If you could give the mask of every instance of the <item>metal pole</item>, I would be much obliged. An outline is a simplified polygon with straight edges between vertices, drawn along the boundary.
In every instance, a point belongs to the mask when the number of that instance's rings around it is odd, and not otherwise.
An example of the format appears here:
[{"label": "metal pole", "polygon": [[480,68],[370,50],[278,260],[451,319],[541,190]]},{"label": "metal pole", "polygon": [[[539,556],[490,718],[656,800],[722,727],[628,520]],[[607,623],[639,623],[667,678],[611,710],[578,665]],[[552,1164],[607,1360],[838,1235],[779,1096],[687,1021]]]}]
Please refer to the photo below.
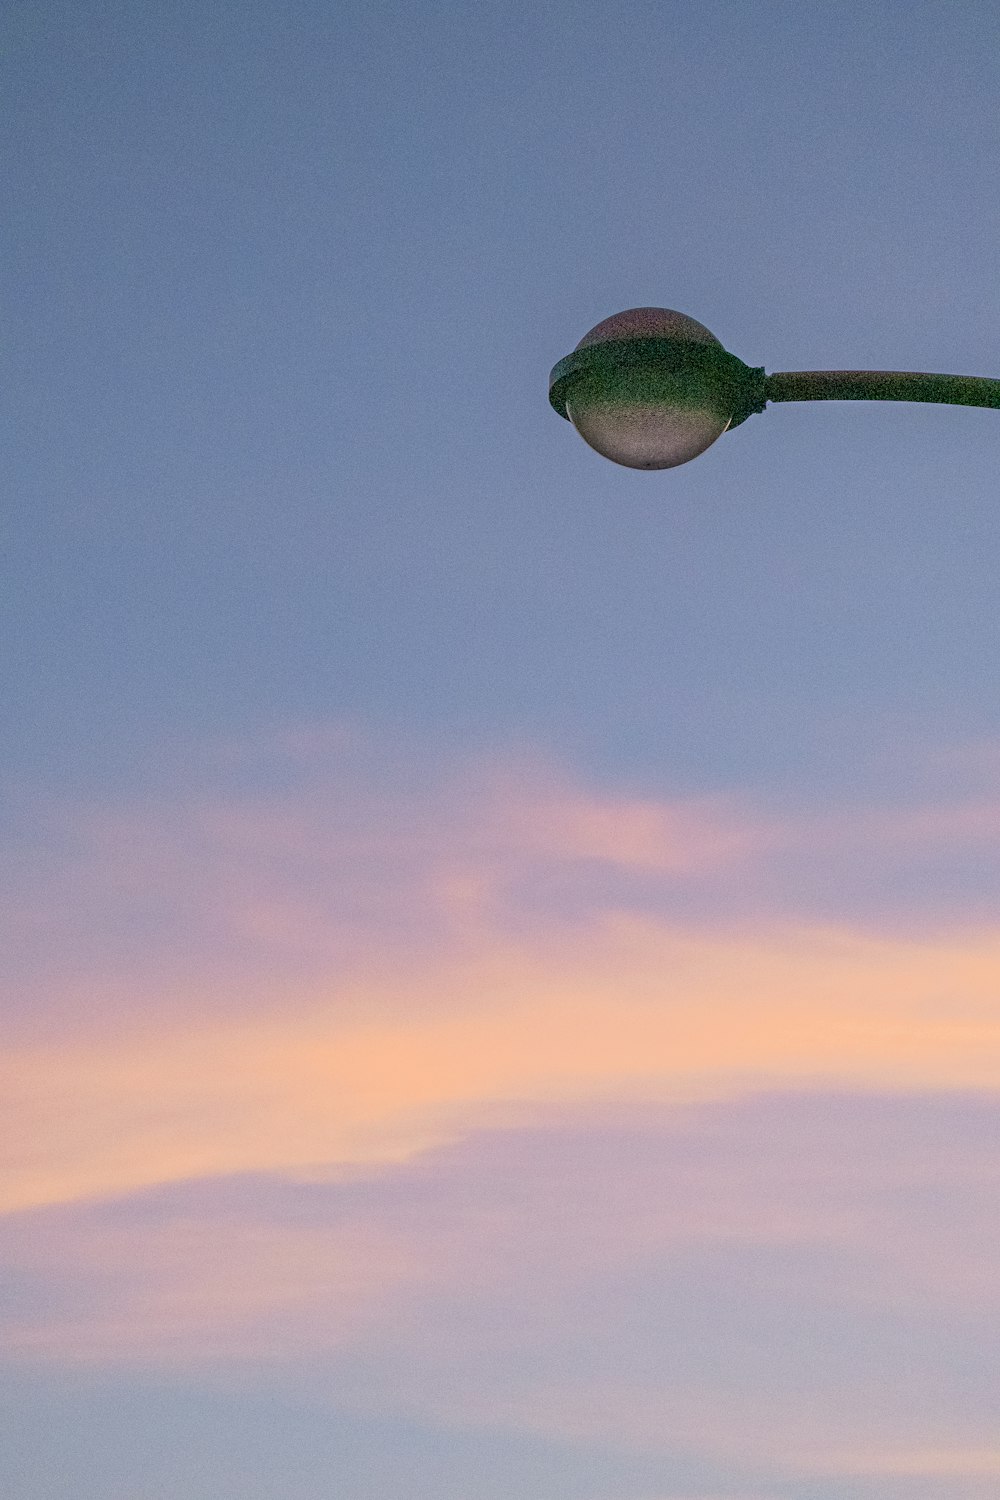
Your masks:
[{"label": "metal pole", "polygon": [[879,371],[799,371],[774,373],[765,377],[764,396],[771,402],[823,400],[885,400],[940,403],[1000,409],[1000,379],[911,372]]}]

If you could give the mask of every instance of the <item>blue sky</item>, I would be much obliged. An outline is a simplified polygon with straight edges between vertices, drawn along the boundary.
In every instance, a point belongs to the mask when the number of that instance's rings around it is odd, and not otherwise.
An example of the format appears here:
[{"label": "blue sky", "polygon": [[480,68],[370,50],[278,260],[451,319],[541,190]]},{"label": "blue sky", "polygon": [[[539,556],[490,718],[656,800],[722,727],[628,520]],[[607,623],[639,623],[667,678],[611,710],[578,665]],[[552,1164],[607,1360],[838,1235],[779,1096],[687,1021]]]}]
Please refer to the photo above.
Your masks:
[{"label": "blue sky", "polygon": [[652,480],[596,464],[546,406],[547,370],[601,315],[651,302],[690,310],[745,359],[772,369],[866,366],[991,372],[995,226],[993,69],[998,23],[991,7],[659,6],[483,7],[94,7],[16,7],[12,44],[16,211],[11,217],[13,442],[8,446],[8,751],[16,767],[74,777],[112,761],[119,776],[168,737],[252,731],[262,719],[356,714],[451,742],[525,734],[626,774],[808,775],[832,721],[855,737],[993,729],[993,418],[981,411],[774,409],[687,470]]},{"label": "blue sky", "polygon": [[[7,384],[1,604],[5,1072],[13,1117],[0,1225],[12,1432],[0,1476],[23,1500],[313,1497],[493,1500],[982,1500],[997,1482],[989,1252],[998,1222],[996,1146],[1000,859],[997,415],[977,410],[825,403],[770,408],[677,471],[639,474],[601,461],[547,405],[547,371],[597,321],[629,306],[664,305],[695,316],[746,362],[773,370],[875,367],[996,375],[1000,14],[991,6],[688,3],[155,5],[37,0],[8,10]],[[685,1177],[678,1120],[720,1142],[779,1140],[788,1197],[720,1155]],[[625,1184],[623,1250],[608,1241],[596,1198],[565,1189],[558,1162]],[[684,1192],[633,1168],[635,1108],[643,1153],[662,1137]],[[889,1224],[866,1172],[843,1186],[867,1141],[898,1194]],[[670,1330],[685,1307],[691,1320],[666,1364],[637,1329]],[[218,1247],[242,1222],[253,1246],[227,1276]],[[298,1466],[247,1458],[248,1431]],[[525,1195],[487,1189],[520,1159]]]}]

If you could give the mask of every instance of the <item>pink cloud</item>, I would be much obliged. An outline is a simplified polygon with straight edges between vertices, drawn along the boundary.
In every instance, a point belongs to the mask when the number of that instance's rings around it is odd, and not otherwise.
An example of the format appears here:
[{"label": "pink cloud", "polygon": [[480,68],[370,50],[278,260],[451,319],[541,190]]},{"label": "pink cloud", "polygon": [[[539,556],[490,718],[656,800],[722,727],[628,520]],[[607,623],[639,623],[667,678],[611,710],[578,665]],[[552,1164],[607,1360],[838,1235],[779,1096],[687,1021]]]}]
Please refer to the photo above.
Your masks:
[{"label": "pink cloud", "polygon": [[284,730],[259,746],[229,746],[214,769],[192,759],[178,774],[187,785],[131,805],[38,805],[33,836],[7,863],[3,902],[11,992],[25,997],[10,1007],[8,1022],[26,1034],[107,1015],[127,1025],[129,1014],[189,1006],[200,1014],[255,1007],[257,995],[370,973],[381,965],[562,934],[584,934],[616,912],[714,930],[805,925],[905,929],[988,927],[1000,881],[1000,803],[986,796],[910,805],[774,812],[729,795],[662,798],[600,789],[526,754],[442,767],[379,743],[353,727]]},{"label": "pink cloud", "polygon": [[222,786],[205,783],[122,809],[49,807],[44,838],[22,854],[9,916],[22,936],[3,1072],[5,1206],[52,1202],[202,1175],[403,1158],[471,1128],[497,1106],[530,1109],[535,1102],[713,1097],[764,1084],[852,1082],[868,1088],[991,1087],[1000,1079],[1000,932],[994,922],[903,932],[811,910],[808,883],[837,869],[865,892],[908,859],[919,867],[958,844],[981,852],[992,836],[981,804],[768,816],[729,797],[656,799],[593,789],[529,756],[434,768],[353,731],[302,731],[264,746],[248,793],[238,747],[227,747]]},{"label": "pink cloud", "polygon": [[[22,1360],[188,1370],[300,1369],[342,1409],[400,1411],[447,1424],[496,1423],[560,1438],[614,1441],[650,1453],[686,1448],[713,1460],[756,1464],[781,1476],[990,1474],[998,1385],[993,1334],[1000,1311],[994,1252],[1000,1231],[1000,1095],[783,1094],[673,1107],[612,1104],[539,1109],[518,1128],[484,1129],[400,1163],[322,1177],[254,1176],[180,1184],[120,1200],[34,1211],[0,1220],[0,1265],[16,1295],[4,1341]],[[36,1289],[17,1312],[16,1288],[30,1281]]]},{"label": "pink cloud", "polygon": [[102,991],[114,1015],[128,1009],[125,992],[142,992],[147,1010],[193,991],[198,1010],[226,1009],[235,990],[246,1005],[269,972],[300,981],[371,968],[381,953],[418,954],[473,942],[511,922],[558,920],[556,893],[539,903],[538,882],[570,880],[592,906],[618,871],[653,875],[674,883],[737,867],[772,835],[725,799],[626,799],[580,786],[538,761],[521,758],[515,767],[483,764],[404,778],[392,759],[352,733],[318,730],[268,744],[265,758],[278,758],[292,784],[264,792],[226,783],[236,747],[224,756],[223,786],[204,783],[132,806],[39,806],[33,841],[9,860],[3,900],[12,982],[27,998],[8,1018],[25,1029],[100,1012]]},{"label": "pink cloud", "polygon": [[617,1098],[693,1098],[733,1093],[764,1080],[849,1081],[877,1087],[988,1087],[1000,1080],[1000,1029],[996,1000],[1000,939],[944,945],[873,941],[852,933],[794,930],[757,935],[690,932],[658,922],[613,918],[584,933],[540,937],[517,945],[491,940],[479,949],[378,967],[328,990],[287,983],[253,1012],[145,1017],[110,1034],[66,1036],[9,1049],[0,1066],[5,1205],[50,1202],[216,1172],[302,1168],[316,1162],[392,1159],[462,1133],[494,1105]]}]

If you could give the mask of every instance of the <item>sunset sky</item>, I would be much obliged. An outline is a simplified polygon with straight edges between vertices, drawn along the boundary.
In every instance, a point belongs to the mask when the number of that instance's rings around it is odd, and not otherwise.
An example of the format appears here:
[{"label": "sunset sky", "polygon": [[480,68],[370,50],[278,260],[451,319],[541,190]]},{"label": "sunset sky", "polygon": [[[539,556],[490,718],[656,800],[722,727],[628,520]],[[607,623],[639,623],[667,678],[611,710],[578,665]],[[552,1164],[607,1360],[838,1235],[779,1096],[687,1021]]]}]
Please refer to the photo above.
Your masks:
[{"label": "sunset sky", "polygon": [[0,1493],[14,1500],[996,1500],[1000,1479],[1000,428],[995,411],[846,403],[774,406],[675,471],[640,474],[598,458],[547,405],[548,369],[603,317],[632,306],[679,308],[767,370],[869,367],[1000,375],[1000,12],[994,4],[491,3],[13,1],[3,26],[8,75],[7,362],[3,464],[0,1170]]}]

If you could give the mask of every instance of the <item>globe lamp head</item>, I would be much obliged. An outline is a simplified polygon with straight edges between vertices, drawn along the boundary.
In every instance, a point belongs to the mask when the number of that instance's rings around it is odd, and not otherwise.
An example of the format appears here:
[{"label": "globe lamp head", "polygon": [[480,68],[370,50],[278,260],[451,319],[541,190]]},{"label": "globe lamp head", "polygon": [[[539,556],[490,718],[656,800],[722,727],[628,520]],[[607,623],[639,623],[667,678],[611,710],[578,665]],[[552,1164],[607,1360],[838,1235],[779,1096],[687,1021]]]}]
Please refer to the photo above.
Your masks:
[{"label": "globe lamp head", "polygon": [[571,355],[554,367],[549,398],[592,448],[617,464],[644,470],[673,468],[701,454],[731,426],[760,406],[753,377],[761,376],[728,353],[708,329],[692,318],[672,310],[646,307],[628,310],[602,321],[587,333]]}]

